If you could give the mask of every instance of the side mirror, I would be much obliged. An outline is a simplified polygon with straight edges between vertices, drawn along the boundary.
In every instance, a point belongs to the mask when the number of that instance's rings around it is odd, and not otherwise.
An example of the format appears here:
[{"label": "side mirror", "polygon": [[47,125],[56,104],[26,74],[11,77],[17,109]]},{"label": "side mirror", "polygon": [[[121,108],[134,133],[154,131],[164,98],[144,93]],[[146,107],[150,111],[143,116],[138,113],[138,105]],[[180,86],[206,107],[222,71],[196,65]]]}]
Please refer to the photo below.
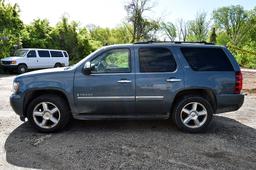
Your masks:
[{"label": "side mirror", "polygon": [[83,68],[83,73],[86,75],[90,75],[91,73],[91,64],[88,60],[88,62],[86,62]]}]

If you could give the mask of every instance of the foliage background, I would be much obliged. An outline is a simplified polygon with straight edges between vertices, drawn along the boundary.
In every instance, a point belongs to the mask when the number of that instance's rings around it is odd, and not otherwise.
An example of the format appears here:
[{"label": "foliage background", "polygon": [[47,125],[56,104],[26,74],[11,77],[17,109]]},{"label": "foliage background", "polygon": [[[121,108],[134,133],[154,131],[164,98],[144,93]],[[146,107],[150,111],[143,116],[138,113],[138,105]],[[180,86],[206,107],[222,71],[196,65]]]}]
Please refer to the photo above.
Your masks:
[{"label": "foliage background", "polygon": [[68,51],[70,56],[71,64],[75,63],[83,58],[93,51],[100,47],[105,45],[125,43],[132,43],[138,41],[154,40],[179,41],[206,41],[227,46],[235,56],[237,60],[242,67],[252,68],[256,68],[256,7],[251,10],[246,10],[241,6],[232,6],[222,7],[210,13],[210,19],[208,20],[207,13],[203,12],[197,14],[194,20],[188,21],[181,19],[175,22],[169,21],[165,22],[160,19],[149,18],[144,15],[145,11],[150,11],[153,7],[151,0],[130,0],[123,6],[127,12],[127,20],[115,28],[104,28],[93,25],[89,25],[85,27],[81,27],[78,22],[69,19],[65,15],[56,25],[52,26],[47,19],[37,19],[29,24],[24,24],[20,18],[18,4],[10,4],[0,0],[0,59],[12,55],[15,50],[19,48],[41,48],[62,49]]}]

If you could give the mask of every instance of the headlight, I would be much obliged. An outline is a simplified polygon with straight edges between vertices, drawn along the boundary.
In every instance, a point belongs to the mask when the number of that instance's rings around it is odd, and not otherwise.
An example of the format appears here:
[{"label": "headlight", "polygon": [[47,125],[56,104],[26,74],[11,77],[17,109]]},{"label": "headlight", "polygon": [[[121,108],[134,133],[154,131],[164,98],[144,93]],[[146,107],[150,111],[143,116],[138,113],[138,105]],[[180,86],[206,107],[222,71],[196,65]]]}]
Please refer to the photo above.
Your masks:
[{"label": "headlight", "polygon": [[10,62],[12,63],[10,64],[16,64],[16,61],[14,60]]},{"label": "headlight", "polygon": [[19,89],[19,82],[13,82],[13,87],[12,91],[15,93],[17,93]]}]

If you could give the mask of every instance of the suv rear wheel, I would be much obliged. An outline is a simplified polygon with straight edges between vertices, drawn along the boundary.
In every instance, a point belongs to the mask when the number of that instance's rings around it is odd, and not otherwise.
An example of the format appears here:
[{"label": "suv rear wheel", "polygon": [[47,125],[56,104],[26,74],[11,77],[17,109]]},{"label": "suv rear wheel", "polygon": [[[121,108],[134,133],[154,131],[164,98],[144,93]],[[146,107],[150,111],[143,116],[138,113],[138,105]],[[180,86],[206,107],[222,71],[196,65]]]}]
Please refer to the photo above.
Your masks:
[{"label": "suv rear wheel", "polygon": [[64,101],[61,97],[54,95],[43,95],[36,98],[29,104],[28,109],[28,119],[31,124],[38,130],[42,132],[53,132],[61,129],[65,127],[68,123],[70,119],[70,112],[67,104],[65,100]]},{"label": "suv rear wheel", "polygon": [[205,131],[210,122],[212,118],[213,112],[212,106],[210,104],[205,98],[198,96],[186,96],[179,100],[175,106],[172,116],[172,118],[174,122],[177,126],[180,129],[186,132],[194,133],[201,132]]}]

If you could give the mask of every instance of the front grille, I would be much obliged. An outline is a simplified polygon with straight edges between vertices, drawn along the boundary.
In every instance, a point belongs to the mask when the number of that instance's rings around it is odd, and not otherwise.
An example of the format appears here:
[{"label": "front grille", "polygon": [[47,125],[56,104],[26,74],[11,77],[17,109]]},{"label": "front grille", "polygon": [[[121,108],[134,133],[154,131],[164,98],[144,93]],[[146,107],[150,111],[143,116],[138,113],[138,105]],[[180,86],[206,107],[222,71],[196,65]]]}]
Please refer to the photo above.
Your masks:
[{"label": "front grille", "polygon": [[7,65],[11,64],[11,61],[2,61],[2,64]]}]

